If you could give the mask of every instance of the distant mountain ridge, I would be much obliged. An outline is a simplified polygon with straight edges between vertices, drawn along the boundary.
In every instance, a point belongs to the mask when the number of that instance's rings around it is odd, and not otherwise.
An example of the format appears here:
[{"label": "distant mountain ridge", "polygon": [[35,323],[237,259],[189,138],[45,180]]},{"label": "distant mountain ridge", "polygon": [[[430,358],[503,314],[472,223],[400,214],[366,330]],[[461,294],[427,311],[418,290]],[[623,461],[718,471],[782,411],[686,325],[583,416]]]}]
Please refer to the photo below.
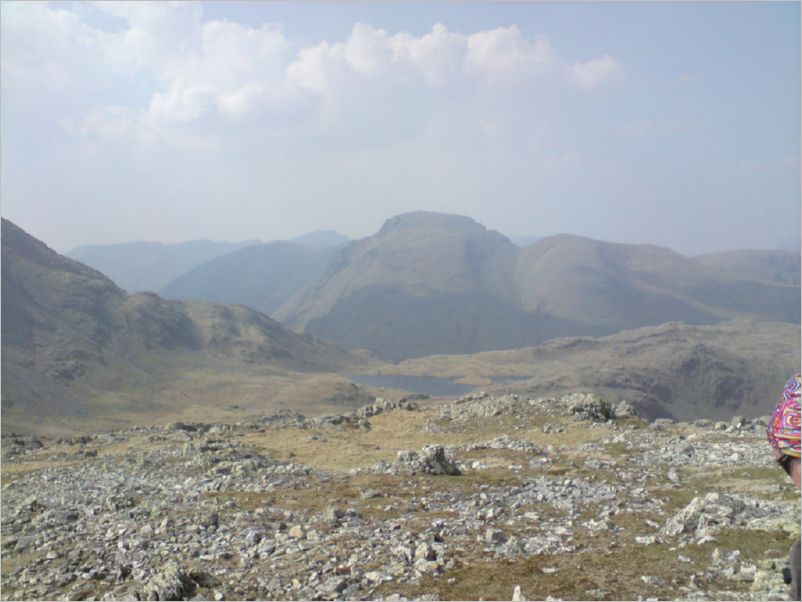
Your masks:
[{"label": "distant mountain ridge", "polygon": [[[517,250],[504,235],[489,230],[467,217],[419,212],[395,217],[387,221],[376,235],[352,243],[339,251],[318,283],[295,296],[274,313],[275,317],[294,328],[316,333],[327,340],[340,340],[345,347],[370,349],[389,359],[398,359],[409,354],[424,355],[451,350],[475,351],[490,345],[506,346],[517,333],[499,319],[493,328],[484,328],[490,323],[481,316],[491,314],[501,316],[515,310],[514,260]],[[443,339],[452,343],[441,345]]]},{"label": "distant mountain ridge", "polygon": [[[136,242],[106,245],[91,245],[78,247],[69,251],[66,255],[103,273],[128,292],[153,292],[170,291],[170,296],[179,299],[195,299],[218,300],[210,286],[202,287],[202,295],[183,279],[196,269],[219,258],[252,246],[268,244],[256,239],[230,243],[202,240],[171,244],[155,242]],[[300,245],[305,248],[332,249],[348,243],[349,238],[332,230],[320,230],[300,236],[290,241],[273,241],[279,243]],[[201,276],[190,276],[188,281],[194,281]],[[184,286],[191,287],[184,295]],[[266,306],[263,304],[257,307],[261,310]]]},{"label": "distant mountain ridge", "polygon": [[708,266],[724,271],[738,278],[749,279],[783,285],[800,285],[800,252],[777,250],[736,250],[698,256],[696,259]]},{"label": "distant mountain ridge", "polygon": [[[309,274],[282,274],[281,252],[324,252],[291,242],[255,245],[233,253],[234,263],[220,265],[220,278],[237,276],[236,266],[265,270],[258,253],[266,251],[275,263],[274,304],[285,298],[280,307],[309,332],[333,333],[350,346],[374,349],[390,358],[429,355],[392,366],[282,327],[279,323],[247,307],[166,300],[152,293],[128,294],[100,272],[58,254],[8,221],[2,219],[2,426],[31,433],[43,428],[96,430],[176,415],[226,420],[229,405],[249,417],[270,407],[321,408],[371,397],[339,375],[353,370],[477,379],[507,374],[528,379],[502,386],[534,396],[591,389],[606,396],[630,399],[647,417],[727,417],[736,412],[764,414],[767,397],[799,363],[799,287],[739,277],[657,246],[611,244],[567,235],[547,238],[520,250],[505,237],[465,217],[420,213],[390,219],[377,235],[331,250],[331,258],[317,262],[314,283],[293,293],[284,278]],[[432,356],[428,351],[445,348],[508,349],[471,355]],[[665,315],[685,320],[709,326],[662,322]],[[631,329],[628,324],[651,320],[658,325]],[[254,253],[253,266],[235,256]],[[589,336],[606,330],[618,333],[593,339]]]},{"label": "distant mountain ridge", "polygon": [[321,249],[295,241],[256,244],[212,259],[184,273],[159,291],[170,299],[200,299],[243,305],[266,313],[295,330],[307,332],[352,349],[367,349],[393,361],[442,353],[465,353],[530,346],[560,336],[600,336],[674,320],[694,324],[710,324],[735,318],[799,322],[799,254],[776,251],[740,251],[690,258],[660,246],[611,243],[566,234],[541,238],[521,248],[503,234],[489,230],[469,217],[420,211],[392,217],[372,236],[342,245],[342,236],[332,232],[312,233],[312,239],[335,244]]},{"label": "distant mountain ridge", "polygon": [[155,242],[137,242],[109,245],[94,245],[78,247],[68,252],[67,257],[74,259],[98,270],[110,278],[119,286],[130,292],[157,292],[176,278],[193,268],[217,257],[260,242],[253,240],[231,243],[202,240],[173,244],[166,244]]},{"label": "distant mountain ridge", "polygon": [[221,256],[194,268],[171,282],[158,292],[167,298],[185,300],[207,300],[219,303],[243,305],[269,315],[295,294],[317,281],[335,254],[337,247],[312,246],[295,242],[276,241],[276,242],[256,244]]},{"label": "distant mountain ridge", "polygon": [[351,348],[367,348],[390,360],[444,353],[464,353],[529,346],[558,336],[603,336],[620,330],[676,321],[694,324],[709,324],[738,317],[799,322],[799,286],[745,279],[661,247],[600,242],[572,235],[550,236],[520,250],[506,237],[483,226],[468,217],[416,211],[389,219],[376,235],[352,243],[338,252],[319,282],[292,297],[272,314],[287,325]]}]

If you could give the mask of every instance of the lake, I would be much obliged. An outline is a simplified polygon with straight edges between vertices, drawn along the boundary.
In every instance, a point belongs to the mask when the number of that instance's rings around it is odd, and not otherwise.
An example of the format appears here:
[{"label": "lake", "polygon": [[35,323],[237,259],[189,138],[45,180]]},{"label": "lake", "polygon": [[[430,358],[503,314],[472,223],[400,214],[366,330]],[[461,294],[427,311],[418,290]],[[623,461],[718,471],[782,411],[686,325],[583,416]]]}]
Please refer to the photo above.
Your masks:
[{"label": "lake", "polygon": [[436,397],[445,396],[459,396],[471,392],[479,387],[457,383],[452,379],[447,378],[400,375],[372,375],[352,374],[348,376],[353,383],[377,387],[399,389],[407,391]]},{"label": "lake", "polygon": [[[436,397],[449,396],[460,396],[482,388],[481,386],[468,385],[455,382],[454,379],[447,378],[400,375],[374,375],[352,374],[348,376],[353,383],[377,387],[399,389],[407,391]],[[530,377],[500,376],[490,379],[495,383],[500,383],[526,379]]]}]

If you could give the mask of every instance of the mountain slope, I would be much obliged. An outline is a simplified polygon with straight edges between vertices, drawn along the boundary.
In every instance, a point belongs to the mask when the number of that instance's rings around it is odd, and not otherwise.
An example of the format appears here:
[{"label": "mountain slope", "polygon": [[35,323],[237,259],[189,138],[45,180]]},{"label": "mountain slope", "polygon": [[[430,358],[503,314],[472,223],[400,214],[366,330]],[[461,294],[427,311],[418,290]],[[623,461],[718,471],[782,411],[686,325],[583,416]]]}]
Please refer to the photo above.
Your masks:
[{"label": "mountain slope", "polygon": [[154,242],[139,242],[110,245],[95,245],[78,247],[68,252],[67,257],[81,262],[100,271],[112,279],[115,283],[129,292],[148,291],[155,292],[189,270],[214,258],[257,243],[259,241],[247,241],[232,243],[199,240],[176,244],[165,244]]},{"label": "mountain slope", "polygon": [[[487,391],[524,393],[529,396],[557,396],[578,391],[593,391],[611,401],[628,400],[636,406],[640,414],[649,418],[669,417],[681,420],[705,419],[728,420],[735,414],[756,417],[770,413],[787,378],[800,368],[800,326],[796,324],[737,319],[713,325],[695,326],[676,322],[624,331],[605,337],[574,337],[557,339],[529,348],[464,355],[438,356],[407,360],[395,366],[381,368],[381,374],[430,375],[482,383]],[[487,381],[513,375],[518,381],[494,385]]]},{"label": "mountain slope", "polygon": [[159,292],[167,298],[186,300],[194,299],[244,305],[267,314],[271,313],[293,295],[317,281],[336,252],[334,247],[318,247],[292,242],[278,241],[253,245],[216,258],[192,269],[171,282]]},{"label": "mountain slope", "polygon": [[206,402],[219,404],[219,398],[266,400],[277,391],[270,376],[286,377],[289,373],[344,369],[354,364],[357,358],[328,343],[290,332],[268,317],[243,307],[226,307],[204,302],[187,303],[165,300],[151,293],[127,294],[104,275],[73,260],[59,255],[7,220],[2,220],[2,397],[4,426],[25,423],[34,417],[46,421],[62,417],[129,416],[140,411],[170,412],[170,400],[200,407]]},{"label": "mountain slope", "polygon": [[739,278],[667,249],[651,245],[632,245],[602,242],[575,236],[559,235],[542,240],[521,251],[517,273],[522,305],[529,311],[587,324],[585,334],[605,334],[625,329],[677,320],[692,324],[705,324],[740,316],[798,322],[799,288]]},{"label": "mountain slope", "polygon": [[787,251],[753,250],[740,250],[704,255],[695,258],[707,266],[722,270],[738,278],[749,279],[783,285],[800,285],[800,253]]},{"label": "mountain slope", "polygon": [[465,217],[416,211],[389,219],[376,235],[350,244],[338,253],[318,283],[290,298],[273,315],[287,324],[351,348],[366,348],[392,360],[442,353],[462,353],[527,346],[560,336],[609,334],[622,330],[677,320],[693,324],[708,324],[738,317],[799,322],[799,287],[741,278],[661,247],[607,243],[569,235],[552,236],[519,250],[505,237]]},{"label": "mountain slope", "polygon": [[298,294],[276,311],[275,316],[289,325],[353,348],[367,348],[391,359],[431,353],[492,348],[518,338],[518,331],[514,266],[517,250],[507,238],[484,227],[467,217],[418,212],[390,218],[375,236],[352,243],[337,254],[318,284]]}]

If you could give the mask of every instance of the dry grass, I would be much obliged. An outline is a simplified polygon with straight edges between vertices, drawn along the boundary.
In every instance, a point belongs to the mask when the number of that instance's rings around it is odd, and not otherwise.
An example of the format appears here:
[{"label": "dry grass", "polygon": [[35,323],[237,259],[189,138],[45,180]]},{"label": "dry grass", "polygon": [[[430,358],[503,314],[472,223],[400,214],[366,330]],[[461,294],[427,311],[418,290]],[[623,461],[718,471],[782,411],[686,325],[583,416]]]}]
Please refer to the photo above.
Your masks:
[{"label": "dry grass", "polygon": [[[457,423],[439,420],[434,412],[424,410],[416,412],[396,411],[383,413],[370,419],[371,430],[334,428],[270,430],[264,433],[248,433],[242,442],[269,456],[281,459],[290,459],[324,470],[344,470],[367,467],[381,461],[392,462],[400,450],[418,450],[426,444],[466,445],[506,435],[544,447],[550,444],[556,447],[600,440],[610,434],[606,429],[589,430],[581,424],[561,417],[538,417],[531,422],[520,423],[518,419],[508,415],[491,418],[480,418]],[[545,434],[539,428],[545,421],[565,426],[565,432]],[[422,427],[429,421],[445,428],[445,432],[428,433]]]},{"label": "dry grass", "polygon": [[118,443],[80,446],[73,445],[45,448],[28,455],[8,461],[4,461],[0,467],[0,481],[5,484],[15,481],[31,473],[46,469],[73,466],[94,461],[94,458],[74,455],[81,450],[93,450],[97,452],[97,457],[119,455],[131,452],[159,448],[161,443],[148,441],[146,437],[139,436],[130,438]]},{"label": "dry grass", "polygon": [[7,574],[13,571],[19,566],[26,567],[34,564],[46,555],[44,550],[38,550],[37,551],[11,554],[4,553],[2,556],[2,562],[0,562],[0,571],[3,574]]},{"label": "dry grass", "polygon": [[149,382],[138,382],[128,374],[109,371],[99,376],[89,375],[86,388],[75,391],[75,396],[83,399],[81,415],[58,414],[50,409],[38,422],[31,420],[30,411],[3,410],[3,429],[7,432],[45,436],[60,436],[111,431],[136,426],[158,426],[172,421],[235,422],[254,419],[284,409],[297,410],[309,416],[344,412],[373,400],[373,396],[399,397],[401,393],[360,386],[361,395],[349,401],[342,393],[350,390],[350,381],[344,376],[331,373],[292,372],[217,360],[213,362],[197,359],[190,361],[171,358],[169,374]]},{"label": "dry grass", "polygon": [[20,479],[31,473],[46,469],[73,466],[84,459],[75,459],[73,460],[61,460],[57,461],[51,460],[36,460],[10,464],[5,461],[0,469],[0,482],[4,485]]},{"label": "dry grass", "polygon": [[[453,519],[451,509],[423,510],[419,498],[447,492],[465,499],[487,486],[496,490],[525,483],[528,478],[544,475],[616,480],[616,468],[590,469],[582,464],[588,453],[572,451],[577,444],[610,438],[612,431],[560,416],[539,416],[523,419],[508,415],[457,422],[439,419],[435,410],[385,412],[370,419],[371,430],[337,427],[321,429],[280,429],[246,433],[239,441],[263,454],[334,472],[333,476],[315,476],[264,492],[227,491],[208,494],[220,502],[234,501],[241,510],[281,508],[304,518],[306,528],[328,529],[317,517],[329,506],[356,510],[371,521],[398,521],[406,529],[423,533],[435,518]],[[482,544],[469,539],[450,543],[447,558],[455,560],[457,566],[441,577],[426,577],[415,584],[385,583],[367,594],[370,598],[397,592],[411,598],[434,592],[442,599],[509,599],[516,584],[531,600],[555,596],[566,600],[597,599],[677,598],[692,574],[707,569],[713,549],[740,550],[742,563],[755,563],[766,558],[784,558],[792,536],[782,531],[725,530],[716,534],[717,542],[680,548],[674,543],[641,546],[633,538],[655,532],[643,523],[648,517],[663,524],[667,516],[641,512],[619,514],[611,519],[615,531],[592,533],[576,530],[577,549],[573,553],[491,561]],[[418,450],[425,444],[462,445],[490,439],[503,434],[533,443],[542,449],[550,445],[567,447],[551,455],[551,463],[529,469],[530,453],[510,450],[477,450],[458,453],[460,461],[480,460],[489,468],[454,477],[425,475],[341,474],[349,469],[369,466],[381,460],[391,462],[402,449]],[[647,486],[652,496],[666,500],[662,508],[669,515],[684,507],[695,497],[714,490],[753,492],[772,489],[777,498],[776,486],[784,481],[781,471],[732,466],[712,470],[691,466],[678,469],[685,485],[676,488],[661,478]],[[92,459],[58,460],[58,454],[73,454],[81,448],[72,446],[38,452],[22,462],[3,463],[2,474],[4,483],[25,473],[60,464],[72,464]],[[536,511],[541,521],[517,523],[516,536],[525,537],[542,529],[542,521],[563,516],[560,510],[532,503],[517,512]],[[97,449],[100,456],[165,445],[163,441],[150,442],[145,435]],[[622,444],[608,444],[593,456],[624,462],[631,452]],[[719,582],[699,584],[707,590],[747,590],[750,584],[723,579]],[[294,390],[330,387],[336,379],[311,380]],[[564,433],[542,433],[541,426],[546,422],[566,428]],[[594,517],[600,508],[591,501],[583,510],[583,519]],[[648,586],[640,579],[643,574],[661,579],[659,586]],[[422,428],[430,422],[448,431],[434,434]],[[362,493],[371,488],[378,496],[363,500]],[[679,554],[692,558],[692,563],[679,562]],[[330,549],[347,549],[347,542],[343,542]],[[279,511],[271,518],[286,520]],[[557,569],[552,574],[542,571],[546,567]],[[3,572],[14,569],[4,562]]]},{"label": "dry grass", "polygon": [[[723,551],[739,549],[743,563],[756,563],[767,558],[783,558],[792,542],[787,533],[732,530],[719,532],[715,543],[679,548],[670,544],[640,545],[634,543],[634,536],[643,534],[643,515],[623,515],[616,517],[615,525],[621,530],[615,534],[580,534],[577,550],[570,554],[536,556],[509,560],[486,560],[481,544],[457,556],[458,566],[444,577],[427,577],[417,584],[399,585],[395,583],[385,584],[373,592],[374,596],[397,592],[413,599],[427,593],[435,593],[443,600],[509,600],[515,586],[520,585],[524,594],[530,599],[544,599],[549,596],[566,600],[631,600],[653,597],[661,599],[675,599],[679,596],[678,587],[689,583],[691,574],[697,574],[710,564],[710,556],[716,547]],[[751,583],[733,581],[720,577],[718,581],[704,583],[697,581],[701,587],[714,590],[747,591]],[[658,577],[659,585],[649,586],[640,577],[645,575]],[[681,554],[691,559],[690,563],[678,560]],[[551,574],[543,572],[546,567],[557,570]]]},{"label": "dry grass", "polygon": [[[249,433],[243,439],[243,443],[250,446],[267,455],[285,459],[291,458],[309,466],[326,470],[344,470],[369,466],[381,460],[392,461],[399,450],[418,449],[428,443],[459,444],[466,438],[458,435],[436,435],[420,430],[425,421],[425,414],[420,412],[394,411],[381,414],[371,419],[372,429],[366,430],[333,428],[325,429],[292,429],[271,430],[264,433]],[[317,435],[324,440],[312,440],[311,435]]]}]

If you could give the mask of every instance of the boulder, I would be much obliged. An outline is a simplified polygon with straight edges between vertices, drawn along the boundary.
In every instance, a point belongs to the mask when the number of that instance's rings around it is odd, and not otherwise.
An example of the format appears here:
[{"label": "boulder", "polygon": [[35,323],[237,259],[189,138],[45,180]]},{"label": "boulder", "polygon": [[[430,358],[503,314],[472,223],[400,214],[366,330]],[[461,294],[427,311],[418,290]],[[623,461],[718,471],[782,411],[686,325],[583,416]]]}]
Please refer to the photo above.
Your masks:
[{"label": "boulder", "polygon": [[710,530],[734,524],[738,515],[744,511],[745,507],[744,501],[738,497],[723,493],[714,492],[701,497],[696,497],[683,509],[673,517],[668,520],[663,532],[670,537],[686,534],[692,536],[699,534],[707,534]]},{"label": "boulder", "polygon": [[460,475],[461,473],[452,458],[448,457],[442,445],[427,445],[422,450],[421,455],[421,459],[423,466],[423,471],[428,474],[439,475]]},{"label": "boulder", "polygon": [[624,418],[637,417],[637,413],[633,406],[626,400],[621,400],[614,408],[614,412],[615,418]]},{"label": "boulder", "polygon": [[159,573],[152,577],[142,590],[142,599],[147,600],[182,600],[195,594],[196,585],[189,575],[182,570],[176,562],[168,562]]},{"label": "boulder", "polygon": [[433,561],[437,559],[437,555],[435,550],[427,543],[422,543],[417,546],[415,553],[415,561],[420,560]]},{"label": "boulder", "polygon": [[460,475],[461,472],[454,461],[446,453],[445,448],[441,445],[428,445],[421,449],[420,454],[410,450],[403,450],[398,452],[394,465],[399,468],[436,475]]},{"label": "boulder", "polygon": [[596,422],[603,422],[615,418],[615,414],[611,405],[593,393],[577,393],[564,396],[560,399],[569,413],[582,419],[589,420]]},{"label": "boulder", "polygon": [[488,528],[485,533],[485,541],[489,543],[500,544],[506,542],[508,538],[506,534],[502,531],[498,529],[494,528]]}]

